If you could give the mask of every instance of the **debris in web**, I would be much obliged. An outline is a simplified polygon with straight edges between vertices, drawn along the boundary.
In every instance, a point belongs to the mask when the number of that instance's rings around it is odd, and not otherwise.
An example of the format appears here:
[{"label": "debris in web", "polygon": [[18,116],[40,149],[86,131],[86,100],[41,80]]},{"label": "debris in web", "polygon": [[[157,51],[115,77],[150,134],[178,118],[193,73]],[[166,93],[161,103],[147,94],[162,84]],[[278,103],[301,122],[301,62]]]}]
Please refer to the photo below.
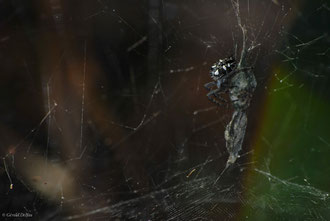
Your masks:
[{"label": "debris in web", "polygon": [[246,46],[247,37],[246,36],[246,28],[241,22],[239,7],[239,1],[231,0],[232,4],[237,20],[239,26],[242,32],[242,47],[238,65],[236,73],[230,79],[229,97],[234,109],[230,122],[227,124],[224,135],[226,142],[226,148],[229,154],[226,165],[224,169],[214,183],[215,185],[225,171],[236,161],[239,156],[239,152],[241,151],[247,125],[247,114],[246,112],[250,104],[251,98],[252,100],[252,95],[257,85],[256,79],[253,73],[252,67],[247,67],[246,57],[248,50]]}]

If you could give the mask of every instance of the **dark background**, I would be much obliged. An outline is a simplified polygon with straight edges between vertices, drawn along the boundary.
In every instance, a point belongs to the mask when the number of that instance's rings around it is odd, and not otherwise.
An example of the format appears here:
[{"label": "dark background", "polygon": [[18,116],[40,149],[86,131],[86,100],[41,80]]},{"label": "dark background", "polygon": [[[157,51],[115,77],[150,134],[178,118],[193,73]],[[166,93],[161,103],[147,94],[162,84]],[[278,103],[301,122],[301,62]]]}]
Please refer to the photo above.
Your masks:
[{"label": "dark background", "polygon": [[210,66],[217,60],[240,52],[242,37],[231,1],[198,0],[172,1],[150,0],[138,1],[50,0],[44,1],[0,0],[0,147],[2,162],[0,170],[1,212],[22,212],[32,214],[34,219],[49,220],[73,219],[82,220],[189,220],[235,220],[250,219],[273,220],[300,219],[325,220],[330,217],[328,192],[330,167],[328,161],[330,146],[328,109],[329,111],[329,3],[325,1],[240,1],[240,16],[248,31],[248,61],[254,69],[258,84],[248,115],[249,121],[241,157],[234,168],[226,173],[218,184],[213,184],[224,167],[228,156],[223,133],[233,111],[229,104],[218,108],[208,101],[203,85],[211,80],[208,74]]}]

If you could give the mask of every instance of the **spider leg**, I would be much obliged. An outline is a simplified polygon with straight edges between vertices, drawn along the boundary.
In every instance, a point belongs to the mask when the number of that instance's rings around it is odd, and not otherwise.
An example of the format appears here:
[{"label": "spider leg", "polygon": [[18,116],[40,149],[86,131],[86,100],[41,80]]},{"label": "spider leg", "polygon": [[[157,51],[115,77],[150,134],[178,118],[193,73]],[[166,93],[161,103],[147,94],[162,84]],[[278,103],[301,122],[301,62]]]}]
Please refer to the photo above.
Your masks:
[{"label": "spider leg", "polygon": [[217,85],[216,84],[213,80],[212,82],[211,82],[204,84],[204,86],[207,90],[211,90],[212,87]]},{"label": "spider leg", "polygon": [[219,97],[219,92],[221,92],[221,89],[219,88],[216,89],[211,91],[207,94],[207,96],[209,99],[211,101],[216,104],[220,106],[222,105],[224,105],[212,97],[212,95],[217,98],[221,101],[225,103],[227,103],[227,101],[220,96]]}]

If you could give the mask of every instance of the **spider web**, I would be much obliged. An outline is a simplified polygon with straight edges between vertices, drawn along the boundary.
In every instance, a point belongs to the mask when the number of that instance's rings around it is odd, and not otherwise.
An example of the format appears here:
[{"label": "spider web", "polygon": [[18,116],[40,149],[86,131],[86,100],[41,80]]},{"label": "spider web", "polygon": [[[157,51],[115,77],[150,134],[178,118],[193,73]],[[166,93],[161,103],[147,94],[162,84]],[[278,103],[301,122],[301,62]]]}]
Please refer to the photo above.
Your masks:
[{"label": "spider web", "polygon": [[[82,2],[49,0],[44,2],[1,1],[0,33],[1,83],[1,178],[1,212],[5,218],[30,216],[42,220],[82,220],[86,219],[117,220],[330,220],[330,212],[328,155],[330,151],[329,123],[329,75],[329,4],[324,1],[287,1],[227,0],[162,1],[158,0],[134,1],[129,6],[119,1],[86,1]],[[203,85],[211,80],[208,73],[213,62],[232,55],[243,59],[244,65],[252,67],[258,84],[247,112],[248,122],[243,144],[237,160],[230,168],[224,170],[228,157],[224,133],[234,111],[228,95],[223,96],[229,102],[219,107],[208,101]],[[241,25],[247,31],[243,38]],[[246,48],[246,54],[242,55],[242,48]]]}]

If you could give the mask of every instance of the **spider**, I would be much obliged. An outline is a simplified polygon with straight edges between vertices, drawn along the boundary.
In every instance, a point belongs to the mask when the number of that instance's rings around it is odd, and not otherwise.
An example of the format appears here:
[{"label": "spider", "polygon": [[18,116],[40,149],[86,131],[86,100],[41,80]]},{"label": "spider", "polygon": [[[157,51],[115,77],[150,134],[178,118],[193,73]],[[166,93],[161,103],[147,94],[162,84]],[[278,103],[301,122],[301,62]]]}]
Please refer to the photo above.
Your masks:
[{"label": "spider", "polygon": [[[252,69],[251,67],[244,68],[236,67],[238,66],[236,61],[232,56],[224,59],[221,59],[212,66],[210,71],[210,75],[213,80],[213,81],[205,84],[204,87],[208,90],[210,91],[207,95],[210,101],[220,106],[223,105],[220,101],[227,103],[225,99],[220,96],[220,94],[228,92],[228,91],[234,87],[235,87],[231,81],[232,77],[237,73],[241,71],[244,71]],[[212,89],[215,85],[217,89]],[[211,96],[213,96],[219,100],[215,99]]]},{"label": "spider", "polygon": [[[229,58],[221,59],[212,66],[210,71],[210,75],[213,80],[214,81],[205,84],[204,86],[207,90],[211,91],[206,95],[209,99],[209,100],[218,105],[223,105],[217,100],[224,102],[228,102],[219,95],[222,93],[224,93],[229,90],[229,80],[232,75],[237,72],[237,64],[234,58],[232,57],[227,57]],[[215,85],[216,89],[211,90]],[[219,100],[214,99],[212,96],[213,96]]]}]

